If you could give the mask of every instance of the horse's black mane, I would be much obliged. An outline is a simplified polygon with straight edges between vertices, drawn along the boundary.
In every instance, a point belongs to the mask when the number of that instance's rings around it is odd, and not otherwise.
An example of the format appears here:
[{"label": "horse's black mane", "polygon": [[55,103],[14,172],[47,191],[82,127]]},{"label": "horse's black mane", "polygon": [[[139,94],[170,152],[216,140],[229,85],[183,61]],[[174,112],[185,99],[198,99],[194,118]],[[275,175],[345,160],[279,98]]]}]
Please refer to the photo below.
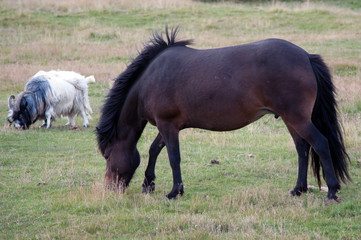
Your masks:
[{"label": "horse's black mane", "polygon": [[108,143],[117,136],[117,128],[118,120],[128,93],[131,88],[138,78],[156,56],[167,48],[175,46],[185,46],[191,44],[191,40],[176,41],[175,39],[178,31],[178,27],[172,29],[170,36],[169,34],[167,26],[165,30],[167,43],[163,38],[162,34],[155,32],[153,34],[153,38],[145,45],[143,50],[139,54],[131,63],[115,80],[114,84],[106,98],[105,103],[101,111],[102,113],[98,126],[96,128],[97,139],[99,148],[103,155]]}]

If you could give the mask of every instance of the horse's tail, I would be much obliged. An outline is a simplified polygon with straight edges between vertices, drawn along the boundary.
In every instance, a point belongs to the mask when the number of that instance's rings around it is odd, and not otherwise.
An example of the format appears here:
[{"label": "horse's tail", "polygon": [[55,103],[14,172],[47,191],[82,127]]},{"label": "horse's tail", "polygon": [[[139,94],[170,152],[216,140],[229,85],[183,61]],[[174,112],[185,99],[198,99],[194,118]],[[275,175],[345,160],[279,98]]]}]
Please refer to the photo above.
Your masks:
[{"label": "horse's tail", "polygon": [[[348,163],[350,159],[346,151],[343,139],[343,129],[337,115],[338,111],[337,107],[337,103],[335,99],[336,91],[331,79],[331,76],[328,68],[321,57],[322,56],[310,54],[309,57],[317,82],[317,86],[318,88],[316,102],[312,114],[312,122],[321,133],[327,138],[334,168],[337,179],[345,183],[352,180],[348,172]],[[321,164],[319,157],[315,151],[311,149],[312,166],[314,174],[317,179],[319,187],[321,187],[320,170]],[[323,177],[325,180],[325,175],[323,171]]]}]

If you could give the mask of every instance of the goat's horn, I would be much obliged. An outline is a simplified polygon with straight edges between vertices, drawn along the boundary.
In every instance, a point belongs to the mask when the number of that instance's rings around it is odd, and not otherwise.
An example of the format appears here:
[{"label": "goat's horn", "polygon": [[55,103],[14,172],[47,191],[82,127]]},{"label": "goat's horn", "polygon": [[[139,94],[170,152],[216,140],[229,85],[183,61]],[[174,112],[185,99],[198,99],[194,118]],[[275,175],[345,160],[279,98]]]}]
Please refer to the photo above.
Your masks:
[{"label": "goat's horn", "polygon": [[14,105],[12,101],[13,100],[15,100],[15,96],[13,95],[11,95],[8,100],[8,108],[11,109],[12,109]]}]

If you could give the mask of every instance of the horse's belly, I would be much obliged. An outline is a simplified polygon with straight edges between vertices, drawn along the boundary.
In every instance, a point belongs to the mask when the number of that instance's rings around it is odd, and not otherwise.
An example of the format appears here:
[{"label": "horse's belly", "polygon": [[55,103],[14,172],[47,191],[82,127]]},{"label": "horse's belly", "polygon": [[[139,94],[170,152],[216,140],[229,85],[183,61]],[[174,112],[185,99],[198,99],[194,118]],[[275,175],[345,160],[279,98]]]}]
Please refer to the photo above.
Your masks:
[{"label": "horse's belly", "polygon": [[201,114],[197,114],[197,116],[188,117],[185,123],[185,127],[198,128],[209,130],[218,131],[229,131],[241,128],[257,120],[262,117],[265,113],[261,111],[253,112],[247,112],[233,111],[226,113],[219,113],[215,112],[212,114],[207,114],[203,116]]},{"label": "horse's belly", "polygon": [[[189,99],[182,98],[184,101],[175,101],[172,99],[167,99],[160,101],[145,101],[150,105],[144,108],[145,112],[144,118],[153,125],[157,125],[161,122],[171,122],[176,125],[179,129],[190,128],[197,128],[216,131],[229,131],[241,128],[257,120],[267,113],[263,109],[258,101],[251,101],[248,99],[239,99],[233,98],[224,100],[223,98],[215,98],[216,100],[193,99],[187,98]],[[228,97],[231,96],[228,91]]]}]

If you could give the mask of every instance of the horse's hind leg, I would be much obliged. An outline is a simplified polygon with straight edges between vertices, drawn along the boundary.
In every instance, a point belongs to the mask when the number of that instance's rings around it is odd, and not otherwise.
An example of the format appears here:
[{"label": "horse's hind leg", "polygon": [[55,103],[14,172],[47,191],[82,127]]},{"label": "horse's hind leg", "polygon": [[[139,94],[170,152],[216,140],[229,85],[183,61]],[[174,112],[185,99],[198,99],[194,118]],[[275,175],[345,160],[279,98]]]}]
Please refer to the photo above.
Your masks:
[{"label": "horse's hind leg", "polygon": [[300,196],[303,192],[307,192],[308,189],[307,184],[307,176],[308,166],[309,156],[310,144],[297,134],[297,132],[289,126],[287,126],[290,133],[294,141],[298,155],[298,175],[297,182],[295,188],[290,193],[294,196]]},{"label": "horse's hind leg", "polygon": [[328,193],[327,198],[337,200],[336,192],[340,189],[340,185],[336,177],[330,152],[328,141],[326,137],[322,135],[320,131],[316,128],[312,122],[310,122],[303,124],[289,124],[286,120],[286,124],[290,126],[304,139],[308,142],[320,158],[322,165],[323,171],[325,175],[328,188]]},{"label": "horse's hind leg", "polygon": [[155,185],[154,181],[156,177],[155,174],[155,167],[157,158],[161,151],[165,145],[164,141],[162,140],[162,136],[158,133],[157,137],[156,137],[151,146],[149,150],[149,160],[148,165],[145,172],[145,177],[144,181],[142,185],[142,193],[149,193],[154,191],[155,189]]}]

